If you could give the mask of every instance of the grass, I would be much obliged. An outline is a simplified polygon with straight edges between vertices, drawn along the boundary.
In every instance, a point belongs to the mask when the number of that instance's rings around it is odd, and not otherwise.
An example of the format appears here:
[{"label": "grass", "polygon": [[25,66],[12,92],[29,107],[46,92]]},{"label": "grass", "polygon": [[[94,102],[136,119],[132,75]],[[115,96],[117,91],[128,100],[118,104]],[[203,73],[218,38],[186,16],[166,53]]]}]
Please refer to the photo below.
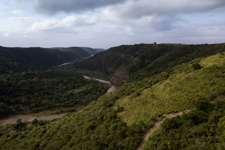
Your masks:
[{"label": "grass", "polygon": [[[118,100],[116,103],[116,107],[124,107],[124,111],[118,115],[129,125],[133,125],[132,124],[138,121],[143,121],[146,123],[152,118],[160,114],[165,113],[169,113],[173,111],[181,111],[192,108],[196,101],[203,99],[210,99],[217,95],[225,92],[225,57],[223,53],[216,55],[200,60],[195,60],[189,64],[185,64],[175,67],[168,78],[148,88],[145,87],[152,78],[148,78],[148,82],[144,81],[143,80],[142,84],[144,88],[140,89],[138,96],[134,93],[123,98]],[[199,63],[203,68],[195,70],[191,67],[194,62],[199,61]],[[165,72],[160,75],[166,74]]]}]

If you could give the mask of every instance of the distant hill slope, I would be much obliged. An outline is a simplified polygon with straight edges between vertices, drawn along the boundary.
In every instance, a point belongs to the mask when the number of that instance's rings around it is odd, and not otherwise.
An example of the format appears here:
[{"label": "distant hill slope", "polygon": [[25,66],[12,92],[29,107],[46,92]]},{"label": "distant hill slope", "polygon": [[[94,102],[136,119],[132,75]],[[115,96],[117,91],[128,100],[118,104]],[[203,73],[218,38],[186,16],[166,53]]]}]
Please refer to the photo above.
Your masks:
[{"label": "distant hill slope", "polygon": [[28,70],[38,70],[47,69],[50,67],[61,64],[66,62],[75,61],[89,57],[93,56],[92,55],[98,53],[94,49],[88,48],[87,47],[85,51],[83,48],[65,48],[61,50],[56,49],[38,48],[14,48],[0,47],[0,74],[5,73],[14,72],[18,72]]},{"label": "distant hill slope", "polygon": [[95,49],[87,47],[70,47],[66,48],[54,48],[64,52],[70,52],[74,54],[78,57],[82,58],[86,58],[94,55],[101,51],[101,49]]},{"label": "distant hill slope", "polygon": [[182,63],[190,62],[192,60],[196,58],[207,56],[221,52],[225,51],[225,44],[214,44],[210,45],[206,44],[202,45],[194,45],[172,44],[139,44],[135,45],[124,45],[116,47],[110,48],[109,50],[99,53],[93,57],[84,61],[75,64],[74,67],[80,69],[84,69],[98,71],[110,77],[112,82],[119,84],[122,84],[128,80],[137,80],[141,79],[145,77],[151,76]]},{"label": "distant hill slope", "polygon": [[170,114],[177,111],[193,110],[186,115],[165,121],[158,133],[151,135],[151,139],[146,144],[146,149],[223,149],[224,145],[225,127],[225,53],[220,53],[208,57],[195,59],[188,63],[182,63],[170,69],[153,76],[137,81],[135,81],[125,84],[114,92],[101,97],[96,101],[91,102],[88,106],[81,110],[57,120],[46,122],[41,121],[29,123],[23,123],[19,122],[14,125],[7,125],[0,128],[0,149],[44,149],[48,150],[57,149],[65,150],[82,149],[86,150],[93,149],[101,149],[112,150],[116,149],[135,150],[138,146],[146,132],[153,126],[160,114]]},{"label": "distant hill slope", "polygon": [[38,112],[55,108],[60,108],[73,107],[75,106],[80,108],[95,100],[100,96],[105,94],[109,88],[108,85],[96,81],[88,80],[84,79],[81,75],[77,74],[66,73],[53,71],[28,71],[19,73],[11,74],[4,74],[0,75],[0,118],[6,115],[24,112]]}]

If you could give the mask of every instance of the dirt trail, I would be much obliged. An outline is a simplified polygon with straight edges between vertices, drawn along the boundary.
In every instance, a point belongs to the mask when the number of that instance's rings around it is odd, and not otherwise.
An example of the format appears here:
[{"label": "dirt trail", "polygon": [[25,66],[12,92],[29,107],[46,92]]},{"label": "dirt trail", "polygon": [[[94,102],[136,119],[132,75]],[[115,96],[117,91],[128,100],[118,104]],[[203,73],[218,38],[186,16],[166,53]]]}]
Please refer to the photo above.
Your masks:
[{"label": "dirt trail", "polygon": [[164,114],[160,117],[158,118],[156,123],[151,127],[143,137],[143,138],[137,149],[138,150],[142,150],[146,141],[148,140],[150,135],[159,128],[164,121],[168,118],[174,118],[174,117],[183,115],[183,113],[187,113],[191,111],[192,110],[185,110],[187,111],[173,113],[171,114]]}]

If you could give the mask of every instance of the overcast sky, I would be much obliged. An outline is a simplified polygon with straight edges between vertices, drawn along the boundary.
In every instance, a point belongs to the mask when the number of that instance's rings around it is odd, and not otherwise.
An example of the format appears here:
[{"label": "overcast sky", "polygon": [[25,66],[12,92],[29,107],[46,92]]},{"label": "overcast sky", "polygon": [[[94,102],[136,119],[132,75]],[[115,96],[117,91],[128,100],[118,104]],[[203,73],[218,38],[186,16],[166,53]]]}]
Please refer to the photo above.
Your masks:
[{"label": "overcast sky", "polygon": [[221,43],[225,42],[225,0],[0,0],[0,45],[5,46],[13,47],[17,46],[22,47],[54,47],[85,46],[97,48],[107,48],[124,44],[149,43],[157,42],[158,43],[191,43],[195,44],[208,43]]}]

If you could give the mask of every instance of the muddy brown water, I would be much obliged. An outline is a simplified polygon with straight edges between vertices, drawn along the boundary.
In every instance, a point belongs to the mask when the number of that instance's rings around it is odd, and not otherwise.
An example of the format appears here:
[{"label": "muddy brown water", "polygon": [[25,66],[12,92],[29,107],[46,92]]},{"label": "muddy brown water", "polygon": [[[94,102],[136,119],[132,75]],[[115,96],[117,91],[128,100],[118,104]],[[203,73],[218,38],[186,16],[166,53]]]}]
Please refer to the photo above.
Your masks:
[{"label": "muddy brown water", "polygon": [[35,119],[40,120],[47,121],[60,118],[68,114],[69,113],[63,113],[61,114],[49,115],[39,116],[35,116],[30,114],[28,115],[13,115],[5,117],[0,120],[0,125],[13,124],[15,124],[19,118],[20,119],[21,119],[22,122],[31,122]]}]

